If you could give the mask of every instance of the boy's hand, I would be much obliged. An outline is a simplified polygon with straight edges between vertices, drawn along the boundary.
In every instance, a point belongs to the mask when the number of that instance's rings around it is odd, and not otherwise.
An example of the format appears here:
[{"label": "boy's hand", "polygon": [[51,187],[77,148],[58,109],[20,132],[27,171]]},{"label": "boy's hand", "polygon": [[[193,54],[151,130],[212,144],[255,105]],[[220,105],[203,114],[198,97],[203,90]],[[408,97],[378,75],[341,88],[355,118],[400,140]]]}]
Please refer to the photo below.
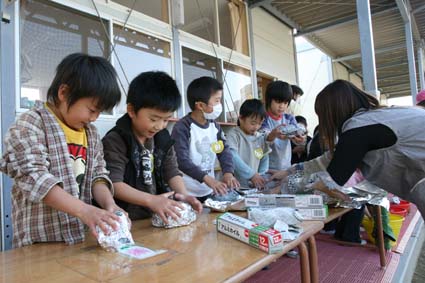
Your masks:
[{"label": "boy's hand", "polygon": [[305,142],[306,141],[306,137],[304,136],[296,136],[290,139],[292,140],[292,141],[297,144],[301,144]]},{"label": "boy's hand", "polygon": [[204,178],[204,182],[212,189],[214,194],[223,195],[225,195],[227,192],[227,184],[223,182],[216,180],[210,176],[208,175],[207,174]]},{"label": "boy's hand", "polygon": [[305,146],[301,145],[298,145],[294,147],[292,151],[294,153],[296,153],[301,154],[305,152]]},{"label": "boy's hand", "polygon": [[255,173],[253,177],[250,179],[255,188],[263,189],[265,186],[266,182],[264,178],[262,177],[257,173]]},{"label": "boy's hand", "polygon": [[223,176],[223,181],[227,186],[227,187],[231,189],[240,187],[240,183],[238,181],[233,175],[232,173],[225,173]]},{"label": "boy's hand", "polygon": [[115,202],[111,203],[106,206],[105,207],[106,210],[111,212],[114,213],[117,211],[119,211],[123,212],[126,216],[128,222],[129,228],[131,231],[131,227],[132,223],[129,217],[127,212],[118,206],[117,206]]},{"label": "boy's hand", "polygon": [[83,209],[76,216],[82,220],[89,228],[93,236],[97,239],[98,235],[96,231],[96,226],[99,226],[101,230],[105,233],[105,235],[109,234],[107,227],[107,223],[115,232],[119,228],[116,222],[119,222],[119,217],[112,212],[92,206],[93,205],[84,204]]},{"label": "boy's hand", "polygon": [[185,202],[191,205],[194,210],[199,213],[202,213],[203,208],[202,204],[196,197],[187,195],[180,193],[175,193],[174,197],[177,200]]},{"label": "boy's hand", "polygon": [[168,224],[168,216],[170,216],[174,219],[177,220],[179,219],[181,215],[177,209],[178,206],[181,210],[185,208],[178,202],[169,198],[172,194],[173,196],[174,192],[170,192],[159,195],[152,195],[152,198],[149,204],[149,208],[154,212],[158,214],[164,222],[164,223]]}]

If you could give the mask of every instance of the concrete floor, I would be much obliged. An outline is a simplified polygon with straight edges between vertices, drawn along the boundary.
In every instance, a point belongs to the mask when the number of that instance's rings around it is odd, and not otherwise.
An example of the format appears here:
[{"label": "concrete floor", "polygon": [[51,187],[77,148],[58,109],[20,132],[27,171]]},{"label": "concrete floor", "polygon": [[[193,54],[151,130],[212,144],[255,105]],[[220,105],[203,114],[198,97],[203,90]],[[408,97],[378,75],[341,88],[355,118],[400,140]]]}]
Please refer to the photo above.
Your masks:
[{"label": "concrete floor", "polygon": [[425,245],[423,245],[418,260],[415,271],[413,275],[412,283],[421,283],[425,282]]}]

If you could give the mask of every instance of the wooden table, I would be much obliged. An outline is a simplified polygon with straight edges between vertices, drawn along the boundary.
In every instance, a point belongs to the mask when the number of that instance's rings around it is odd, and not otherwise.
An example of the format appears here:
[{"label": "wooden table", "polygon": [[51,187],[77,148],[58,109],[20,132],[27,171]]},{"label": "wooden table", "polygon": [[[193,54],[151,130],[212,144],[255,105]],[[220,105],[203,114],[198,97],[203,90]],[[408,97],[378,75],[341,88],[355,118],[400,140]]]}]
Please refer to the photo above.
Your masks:
[{"label": "wooden table", "polygon": [[[132,234],[136,243],[155,250],[166,249],[166,253],[143,260],[132,259],[115,253],[110,253],[103,251],[91,236],[83,243],[67,247],[64,243],[48,243],[38,244],[0,253],[0,280],[7,283],[20,282],[101,282],[202,282],[241,282],[271,263],[290,250],[298,246],[300,251],[300,258],[303,268],[303,282],[318,282],[317,271],[317,256],[314,235],[323,228],[323,222],[317,221],[303,222],[304,232],[300,238],[285,245],[284,251],[279,254],[269,255],[257,249],[223,234],[217,232],[213,220],[220,214],[214,213],[208,214],[204,213],[190,226],[171,229],[164,229],[151,227],[150,220],[137,221],[133,223]],[[305,241],[309,241],[309,250],[306,246]],[[282,275],[291,270],[283,270]]]}]

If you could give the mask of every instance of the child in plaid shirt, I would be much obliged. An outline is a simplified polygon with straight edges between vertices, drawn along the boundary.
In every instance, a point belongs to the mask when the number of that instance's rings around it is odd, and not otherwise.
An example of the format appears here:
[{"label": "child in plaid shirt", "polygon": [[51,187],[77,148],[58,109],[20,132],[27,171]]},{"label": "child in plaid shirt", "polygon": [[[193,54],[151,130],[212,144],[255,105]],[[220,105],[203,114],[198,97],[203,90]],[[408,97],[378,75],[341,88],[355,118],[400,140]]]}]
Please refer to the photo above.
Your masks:
[{"label": "child in plaid shirt", "polygon": [[[92,124],[102,111],[113,108],[120,101],[120,92],[116,79],[116,72],[106,59],[77,53],[68,56],[58,65],[56,75],[48,91],[46,103],[38,102],[34,108],[19,116],[14,124],[9,129],[4,140],[5,150],[0,162],[0,170],[14,179],[12,194],[13,211],[12,216],[14,233],[13,238],[13,247],[19,247],[39,242],[52,242],[63,241],[70,245],[84,240],[84,223],[90,228],[92,234],[97,238],[96,229],[97,224],[106,233],[106,223],[117,229],[115,220],[120,220],[113,212],[120,209],[114,202],[112,184],[109,180],[103,157],[102,143],[96,129]],[[93,198],[103,209],[91,205]]]}]

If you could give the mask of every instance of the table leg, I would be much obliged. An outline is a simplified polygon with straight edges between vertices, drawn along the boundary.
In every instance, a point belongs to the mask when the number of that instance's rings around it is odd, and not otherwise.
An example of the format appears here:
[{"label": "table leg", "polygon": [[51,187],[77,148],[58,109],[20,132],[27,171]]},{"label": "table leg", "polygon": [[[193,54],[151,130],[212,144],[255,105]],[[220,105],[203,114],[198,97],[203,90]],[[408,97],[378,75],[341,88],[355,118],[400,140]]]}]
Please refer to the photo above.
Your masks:
[{"label": "table leg", "polygon": [[376,222],[377,226],[378,242],[378,247],[380,259],[380,263],[381,267],[385,267],[386,266],[385,251],[384,242],[383,227],[382,222],[381,207],[379,206],[375,206],[376,212]]},{"label": "table leg", "polygon": [[301,243],[300,243],[298,247],[300,256],[301,277],[301,279],[302,283],[310,283],[310,279],[311,277],[310,272],[309,259],[308,250],[305,243],[303,242]]},{"label": "table leg", "polygon": [[308,239],[309,247],[308,249],[309,255],[310,272],[311,278],[311,283],[318,283],[319,281],[318,262],[317,251],[316,244],[314,236],[312,236]]}]

